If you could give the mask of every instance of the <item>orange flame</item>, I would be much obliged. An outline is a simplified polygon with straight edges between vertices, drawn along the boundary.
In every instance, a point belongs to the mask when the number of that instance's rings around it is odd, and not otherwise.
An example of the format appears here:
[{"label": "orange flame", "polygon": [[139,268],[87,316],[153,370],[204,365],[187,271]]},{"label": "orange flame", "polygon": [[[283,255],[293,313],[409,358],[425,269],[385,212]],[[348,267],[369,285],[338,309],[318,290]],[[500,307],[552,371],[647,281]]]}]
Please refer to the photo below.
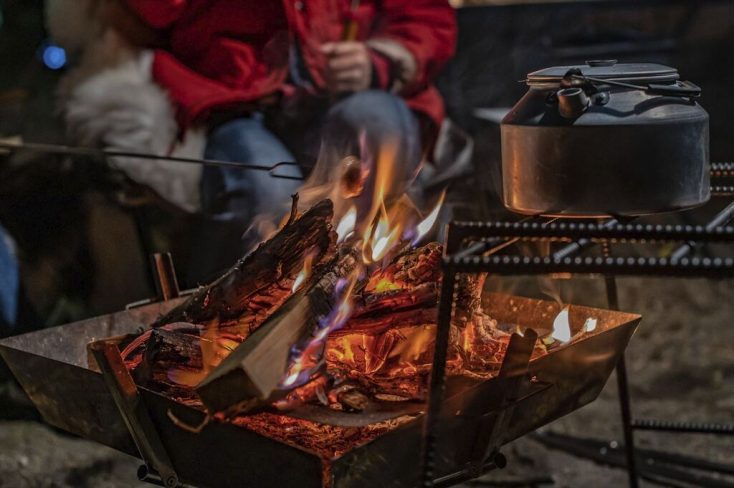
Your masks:
[{"label": "orange flame", "polygon": [[353,204],[348,211],[344,215],[339,222],[336,229],[337,237],[338,235],[337,243],[341,243],[354,232],[356,226],[357,220],[357,212],[356,208]]},{"label": "orange flame", "polygon": [[303,267],[295,279],[291,288],[292,292],[295,293],[305,282],[312,274],[312,268],[313,254],[309,252],[305,257]]},{"label": "orange flame", "polygon": [[391,226],[391,222],[383,203],[381,207],[379,219],[371,230],[369,237],[366,237],[363,252],[363,256],[366,263],[373,263],[380,260],[398,243],[398,239],[402,226],[400,220]]},{"label": "orange flame", "polygon": [[416,227],[416,236],[413,241],[413,245],[416,245],[434,226],[440,213],[445,198],[446,192],[445,189],[441,194],[437,203],[433,209]]},{"label": "orange flame", "polygon": [[564,344],[569,342],[571,340],[572,336],[570,324],[569,307],[565,306],[559,313],[554,320],[553,327],[553,331],[551,334],[552,338],[559,341]]}]

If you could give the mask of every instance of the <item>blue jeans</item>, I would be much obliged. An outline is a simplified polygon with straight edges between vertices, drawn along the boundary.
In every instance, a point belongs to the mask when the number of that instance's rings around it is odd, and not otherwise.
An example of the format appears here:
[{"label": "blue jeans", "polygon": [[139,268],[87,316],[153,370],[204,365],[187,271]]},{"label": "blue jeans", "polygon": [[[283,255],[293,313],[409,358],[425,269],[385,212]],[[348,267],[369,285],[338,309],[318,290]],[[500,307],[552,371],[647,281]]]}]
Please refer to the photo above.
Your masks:
[{"label": "blue jeans", "polygon": [[[216,215],[232,213],[249,221],[257,215],[268,213],[280,213],[285,209],[291,194],[295,193],[301,183],[300,181],[274,177],[267,172],[229,167],[206,166],[202,176],[202,206],[205,213]],[[246,164],[271,165],[280,162],[294,162],[293,156],[280,140],[265,127],[262,114],[256,114],[251,117],[235,119],[218,127],[210,134],[205,151],[205,158]],[[278,169],[278,173],[296,177],[301,177],[300,167],[286,166]]]},{"label": "blue jeans", "polygon": [[7,326],[13,326],[15,322],[18,304],[19,282],[19,273],[16,259],[12,252],[8,236],[2,226],[0,226],[0,328]]},{"label": "blue jeans", "polygon": [[[205,151],[205,158],[250,164],[271,165],[278,162],[296,160],[282,141],[286,138],[298,153],[315,155],[319,145],[329,149],[321,152],[320,159],[334,169],[341,159],[348,155],[375,154],[388,143],[396,144],[393,180],[408,181],[416,171],[421,159],[421,142],[418,122],[403,100],[386,92],[369,90],[353,94],[339,101],[330,108],[324,107],[321,113],[303,114],[310,119],[304,134],[283,133],[283,139],[266,128],[263,114],[233,120],[218,127],[210,134]],[[249,222],[257,215],[270,213],[282,216],[288,208],[291,194],[295,193],[303,182],[273,177],[268,172],[227,167],[205,167],[202,179],[202,205],[204,212],[210,215],[234,214],[240,219]],[[301,169],[292,166],[279,168],[277,173],[300,177]]]}]

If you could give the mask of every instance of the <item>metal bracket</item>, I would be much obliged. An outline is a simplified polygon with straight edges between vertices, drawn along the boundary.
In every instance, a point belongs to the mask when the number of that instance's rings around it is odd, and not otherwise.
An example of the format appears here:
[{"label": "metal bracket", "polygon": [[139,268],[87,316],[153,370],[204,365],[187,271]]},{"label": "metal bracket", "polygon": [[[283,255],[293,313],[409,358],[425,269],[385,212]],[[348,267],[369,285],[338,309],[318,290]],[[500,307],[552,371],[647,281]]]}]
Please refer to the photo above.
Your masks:
[{"label": "metal bracket", "polygon": [[529,364],[537,337],[537,333],[531,329],[527,329],[523,336],[516,334],[512,336],[499,373],[495,381],[499,384],[502,394],[500,398],[489,398],[485,400],[484,405],[479,406],[481,417],[474,444],[470,464],[477,475],[481,474],[487,453],[491,449],[492,453],[496,453],[502,443],[502,436],[505,432],[514,412],[514,407],[519,399],[521,390],[526,381]]},{"label": "metal bracket", "polygon": [[155,253],[151,255],[151,262],[156,291],[156,297],[152,298],[148,298],[127,304],[124,310],[130,310],[139,307],[190,295],[194,293],[197,289],[180,290],[176,276],[174,264],[170,253]]},{"label": "metal bracket", "polygon": [[89,348],[101,371],[106,384],[116,404],[145,464],[145,473],[158,473],[163,485],[169,488],[174,488],[182,485],[145,405],[141,400],[138,389],[124,363],[116,343],[104,340],[90,343]]}]

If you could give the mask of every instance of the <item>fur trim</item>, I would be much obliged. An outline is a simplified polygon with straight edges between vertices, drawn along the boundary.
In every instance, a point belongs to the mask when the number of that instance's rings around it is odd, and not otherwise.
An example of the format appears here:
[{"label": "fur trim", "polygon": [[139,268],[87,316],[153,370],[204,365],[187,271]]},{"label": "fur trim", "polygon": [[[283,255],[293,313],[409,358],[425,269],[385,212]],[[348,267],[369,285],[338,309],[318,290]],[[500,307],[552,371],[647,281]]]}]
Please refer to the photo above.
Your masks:
[{"label": "fur trim", "polygon": [[[176,139],[178,128],[174,116],[174,109],[165,92],[152,80],[151,71],[153,53],[148,50],[134,50],[112,31],[108,31],[85,51],[79,66],[70,72],[62,83],[59,91],[68,137],[75,144],[164,155],[173,150],[172,155],[199,158],[203,155],[205,140],[204,131],[190,131],[180,145]],[[199,184],[202,168],[198,165],[178,163],[164,160],[144,160],[132,158],[115,158],[112,164],[125,172],[133,179],[152,188],[168,200],[189,211],[197,211],[200,205]]]}]

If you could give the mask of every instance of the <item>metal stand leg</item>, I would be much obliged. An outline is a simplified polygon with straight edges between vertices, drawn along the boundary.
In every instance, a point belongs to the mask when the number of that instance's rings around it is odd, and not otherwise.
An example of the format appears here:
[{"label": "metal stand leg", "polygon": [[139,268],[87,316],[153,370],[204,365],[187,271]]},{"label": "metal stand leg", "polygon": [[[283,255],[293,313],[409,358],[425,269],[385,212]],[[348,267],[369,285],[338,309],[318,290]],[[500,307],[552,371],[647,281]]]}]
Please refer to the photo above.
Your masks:
[{"label": "metal stand leg", "polygon": [[[634,441],[634,432],[632,423],[628,381],[625,360],[625,356],[622,355],[616,367],[616,374],[618,386],[618,397],[620,402],[620,406],[626,457],[630,488],[638,488],[638,474]],[[605,277],[608,307],[612,310],[619,310],[618,296],[617,289],[616,278],[612,276]]]},{"label": "metal stand leg", "polygon": [[634,442],[634,433],[632,424],[629,393],[627,375],[624,354],[616,366],[616,372],[618,387],[618,395],[620,402],[621,415],[625,446],[625,450],[629,480],[629,486],[632,488],[637,488],[638,484],[638,475],[636,459],[636,452]]}]

